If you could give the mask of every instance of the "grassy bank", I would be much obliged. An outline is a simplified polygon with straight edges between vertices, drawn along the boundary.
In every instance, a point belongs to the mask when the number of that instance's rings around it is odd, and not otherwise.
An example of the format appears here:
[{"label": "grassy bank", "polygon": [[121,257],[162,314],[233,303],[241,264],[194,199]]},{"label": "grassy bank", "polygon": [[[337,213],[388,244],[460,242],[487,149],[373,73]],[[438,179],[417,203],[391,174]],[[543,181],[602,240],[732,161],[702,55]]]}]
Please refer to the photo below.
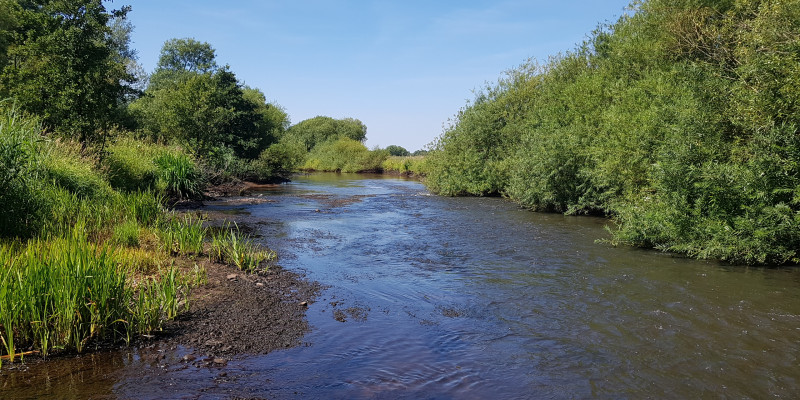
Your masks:
[{"label": "grassy bank", "polygon": [[160,330],[166,322],[188,307],[190,289],[202,281],[201,261],[206,258],[231,264],[245,270],[257,270],[274,258],[274,253],[261,248],[232,226],[209,232],[200,216],[189,214],[180,215],[168,210],[164,204],[198,196],[204,181],[202,167],[180,147],[157,145],[124,137],[109,144],[103,153],[72,142],[54,139],[44,134],[36,118],[23,115],[7,102],[0,104],[0,202],[4,207],[0,223],[0,361],[14,361],[18,356],[34,352],[44,356],[61,351],[82,351],[104,340],[125,341]]}]

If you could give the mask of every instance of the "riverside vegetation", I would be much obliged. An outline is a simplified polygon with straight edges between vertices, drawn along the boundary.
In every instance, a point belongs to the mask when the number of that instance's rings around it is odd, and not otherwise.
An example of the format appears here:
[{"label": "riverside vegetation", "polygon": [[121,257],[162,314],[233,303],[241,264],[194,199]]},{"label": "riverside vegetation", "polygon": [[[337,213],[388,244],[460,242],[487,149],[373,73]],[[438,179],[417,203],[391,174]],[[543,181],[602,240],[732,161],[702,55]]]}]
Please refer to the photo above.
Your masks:
[{"label": "riverside vegetation", "polygon": [[612,25],[598,27],[582,45],[545,63],[530,61],[506,73],[497,83],[487,85],[458,114],[436,143],[428,159],[428,186],[435,192],[448,195],[503,195],[531,209],[576,214],[603,214],[614,218],[611,243],[633,245],[745,264],[779,264],[800,262],[800,162],[800,0],[646,0],[633,2],[628,12]]},{"label": "riverside vegetation", "polygon": [[200,200],[207,186],[242,180],[265,182],[284,180],[287,173],[300,169],[349,172],[381,170],[383,161],[402,148],[368,150],[364,145],[367,127],[357,119],[318,116],[291,126],[286,111],[275,102],[268,102],[263,91],[242,84],[228,66],[219,66],[212,45],[189,38],[166,40],[155,71],[147,74],[138,63],[136,50],[130,47],[131,23],[125,18],[131,7],[108,11],[101,0],[32,1],[0,0],[0,204],[4,205],[0,217],[0,363],[35,352],[44,356],[57,351],[81,351],[104,340],[130,340],[160,330],[165,322],[189,306],[189,290],[204,281],[203,257],[253,273],[268,266],[277,256],[241,232],[236,225],[209,230],[200,215],[175,213],[168,208],[178,202]]}]

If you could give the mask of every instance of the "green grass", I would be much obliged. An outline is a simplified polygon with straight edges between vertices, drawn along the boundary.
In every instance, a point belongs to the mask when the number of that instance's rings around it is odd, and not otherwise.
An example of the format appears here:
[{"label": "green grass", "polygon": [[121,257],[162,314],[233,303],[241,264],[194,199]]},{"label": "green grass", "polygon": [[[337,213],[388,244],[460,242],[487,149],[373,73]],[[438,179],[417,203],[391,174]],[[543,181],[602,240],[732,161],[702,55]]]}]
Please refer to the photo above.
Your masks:
[{"label": "green grass", "polygon": [[181,216],[175,215],[168,215],[161,230],[158,231],[165,250],[176,255],[188,255],[192,254],[199,255],[203,253],[203,244],[208,230],[203,225],[202,218],[192,214],[185,214]]},{"label": "green grass", "polygon": [[79,225],[69,237],[47,240],[31,240],[24,244],[15,243],[0,245],[0,334],[5,353],[13,361],[21,350],[35,349],[45,356],[54,350],[67,349],[83,351],[91,340],[103,337],[130,339],[132,332],[145,333],[161,328],[162,322],[173,317],[178,313],[180,299],[187,296],[186,285],[178,276],[174,268],[166,270],[158,279],[149,278],[148,282],[135,286],[126,273],[130,262],[121,254],[108,245],[97,245],[90,242]]},{"label": "green grass", "polygon": [[346,138],[340,138],[319,144],[309,153],[300,169],[312,171],[355,172],[380,171],[382,163],[388,156],[388,152],[384,150],[368,150],[361,142]]},{"label": "green grass", "polygon": [[275,252],[264,248],[256,243],[248,236],[240,232],[238,225],[234,224],[234,229],[228,224],[222,229],[216,232],[212,233],[212,240],[210,253],[210,257],[213,261],[224,262],[234,265],[241,270],[249,272],[256,272],[260,270],[265,270],[269,267],[261,267],[262,263],[275,260],[277,256]]}]

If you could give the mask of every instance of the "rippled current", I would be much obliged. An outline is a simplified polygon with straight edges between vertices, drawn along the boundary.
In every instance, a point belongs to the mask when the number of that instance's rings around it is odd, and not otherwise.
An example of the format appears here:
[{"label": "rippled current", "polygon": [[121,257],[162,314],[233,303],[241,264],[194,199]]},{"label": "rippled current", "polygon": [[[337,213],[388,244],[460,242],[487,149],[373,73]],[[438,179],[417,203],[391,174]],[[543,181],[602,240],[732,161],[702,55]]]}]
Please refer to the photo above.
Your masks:
[{"label": "rippled current", "polygon": [[[225,369],[172,367],[164,369],[148,361],[154,348],[96,354],[35,367],[30,373],[47,377],[26,386],[6,376],[6,398],[306,398],[439,398],[443,399],[586,398],[796,398],[800,392],[800,270],[788,268],[749,268],[688,260],[656,252],[612,247],[595,241],[606,237],[606,220],[528,212],[505,200],[493,198],[447,198],[430,195],[420,182],[382,176],[321,174],[297,177],[294,182],[260,193],[267,202],[251,205],[210,204],[208,210],[229,212],[232,218],[247,218],[265,243],[280,253],[282,266],[302,272],[327,287],[306,313],[312,328],[301,347],[231,361]],[[166,361],[176,361],[191,349],[167,350]]]}]

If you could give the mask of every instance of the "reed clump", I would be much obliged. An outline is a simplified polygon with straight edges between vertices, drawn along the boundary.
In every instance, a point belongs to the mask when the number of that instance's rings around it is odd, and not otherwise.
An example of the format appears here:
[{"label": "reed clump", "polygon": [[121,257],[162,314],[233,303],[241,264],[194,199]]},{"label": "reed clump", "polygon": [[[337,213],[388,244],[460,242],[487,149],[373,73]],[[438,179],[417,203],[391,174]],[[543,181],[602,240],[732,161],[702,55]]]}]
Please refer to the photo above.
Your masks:
[{"label": "reed clump", "polygon": [[187,298],[189,285],[173,266],[142,282],[136,283],[131,280],[128,271],[132,263],[125,254],[108,245],[91,243],[80,225],[69,236],[47,240],[35,239],[25,243],[15,242],[0,245],[0,337],[5,355],[13,362],[19,350],[36,350],[45,356],[55,350],[71,350],[82,351],[93,339],[112,338],[130,340],[133,333],[143,334],[161,328],[164,321],[173,318],[180,309],[181,301]]},{"label": "reed clump", "polygon": [[274,251],[264,248],[256,243],[252,238],[240,231],[237,223],[231,228],[230,224],[226,224],[221,230],[212,233],[210,251],[209,255],[212,261],[222,262],[234,265],[242,271],[253,272],[266,271],[268,266],[261,267],[263,264],[276,260],[277,255]]}]

